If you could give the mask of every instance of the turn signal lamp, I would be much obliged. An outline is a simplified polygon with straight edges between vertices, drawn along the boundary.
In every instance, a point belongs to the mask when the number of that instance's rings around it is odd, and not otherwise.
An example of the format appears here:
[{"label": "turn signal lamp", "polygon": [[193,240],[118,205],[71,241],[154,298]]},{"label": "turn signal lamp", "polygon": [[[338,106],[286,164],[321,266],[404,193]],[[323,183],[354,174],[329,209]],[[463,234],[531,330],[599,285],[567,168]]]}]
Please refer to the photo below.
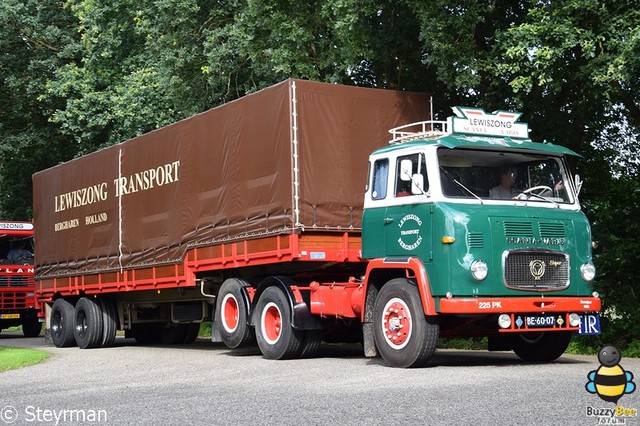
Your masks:
[{"label": "turn signal lamp", "polygon": [[455,241],[455,237],[451,236],[443,236],[441,239],[442,244],[449,245],[454,243]]}]

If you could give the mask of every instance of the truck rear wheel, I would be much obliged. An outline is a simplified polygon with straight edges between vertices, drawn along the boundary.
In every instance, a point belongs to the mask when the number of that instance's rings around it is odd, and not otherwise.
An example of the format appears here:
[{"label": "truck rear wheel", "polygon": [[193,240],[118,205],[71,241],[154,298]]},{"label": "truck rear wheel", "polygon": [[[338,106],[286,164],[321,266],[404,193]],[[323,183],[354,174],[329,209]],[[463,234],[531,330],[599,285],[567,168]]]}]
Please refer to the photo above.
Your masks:
[{"label": "truck rear wheel", "polygon": [[56,347],[67,347],[75,345],[74,328],[74,308],[71,303],[64,299],[61,298],[54,301],[50,315],[51,337],[53,342]]},{"label": "truck rear wheel", "polygon": [[572,332],[564,332],[521,333],[513,337],[513,350],[516,355],[525,361],[536,362],[550,362],[555,360],[563,354],[569,345],[572,336]]},{"label": "truck rear wheel", "polygon": [[258,314],[258,323],[256,327],[256,335],[258,345],[264,357],[268,359],[283,359],[292,358],[298,355],[301,348],[302,340],[302,332],[293,328],[291,322],[291,309],[286,295],[277,287],[269,287],[262,294],[257,302],[255,314]]},{"label": "truck rear wheel", "polygon": [[39,336],[42,328],[42,324],[38,320],[37,318],[27,320],[22,323],[22,332],[25,337],[35,337]]},{"label": "truck rear wheel", "polygon": [[439,326],[435,317],[425,317],[417,287],[407,279],[393,279],[383,286],[376,299],[374,309],[374,335],[376,346],[380,354],[389,366],[403,368],[424,366],[435,350],[439,333]]},{"label": "truck rear wheel", "polygon": [[76,302],[74,321],[74,336],[79,348],[84,349],[98,347],[102,342],[103,332],[103,317],[102,312],[98,304],[94,301],[84,296]]},{"label": "truck rear wheel", "polygon": [[218,294],[215,315],[215,322],[218,328],[222,342],[229,348],[236,348],[246,346],[254,341],[254,334],[252,328],[247,324],[248,312],[248,308],[242,295],[242,288],[251,285],[242,279],[231,278],[224,281]]},{"label": "truck rear wheel", "polygon": [[117,314],[115,304],[111,300],[99,299],[98,301],[99,307],[102,312],[103,331],[102,336],[102,340],[99,346],[102,347],[111,347],[116,337],[117,325]]}]

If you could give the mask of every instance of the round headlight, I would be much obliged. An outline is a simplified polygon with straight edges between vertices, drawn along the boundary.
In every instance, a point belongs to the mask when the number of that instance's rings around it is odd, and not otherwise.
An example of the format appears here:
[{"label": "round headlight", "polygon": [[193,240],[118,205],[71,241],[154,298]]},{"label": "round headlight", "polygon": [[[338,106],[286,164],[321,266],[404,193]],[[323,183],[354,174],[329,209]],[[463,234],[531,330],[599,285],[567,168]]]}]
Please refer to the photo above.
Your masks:
[{"label": "round headlight", "polygon": [[476,260],[471,265],[470,270],[474,279],[478,281],[482,281],[487,277],[488,273],[488,267],[485,262],[481,260]]},{"label": "round headlight", "polygon": [[595,266],[591,263],[586,263],[581,266],[580,270],[582,278],[587,282],[591,282],[595,277],[596,269],[595,271]]}]

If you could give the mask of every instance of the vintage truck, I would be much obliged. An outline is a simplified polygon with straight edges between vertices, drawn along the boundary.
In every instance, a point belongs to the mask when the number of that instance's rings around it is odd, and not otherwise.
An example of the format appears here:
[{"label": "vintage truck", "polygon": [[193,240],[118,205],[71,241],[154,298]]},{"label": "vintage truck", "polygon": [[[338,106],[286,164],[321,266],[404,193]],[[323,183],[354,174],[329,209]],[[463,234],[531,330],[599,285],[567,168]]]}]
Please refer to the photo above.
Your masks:
[{"label": "vintage truck", "polygon": [[[592,262],[590,228],[577,200],[581,182],[571,177],[565,157],[577,154],[556,144],[531,142],[527,125],[518,121],[519,113],[458,107],[446,122],[431,121],[431,97],[423,94],[343,86],[292,79],[166,127],[34,174],[37,298],[46,307],[47,333],[56,346],[102,347],[111,345],[119,328],[140,343],[188,343],[196,338],[200,322],[212,321],[213,339],[233,348],[256,343],[265,358],[277,359],[313,356],[321,342],[361,341],[366,357],[381,355],[388,366],[403,367],[423,366],[433,354],[438,336],[489,336],[489,349],[512,350],[524,360],[551,361],[562,355],[574,333],[599,333],[600,299],[591,286],[596,271]],[[510,180],[510,188],[499,191],[502,175]]]},{"label": "vintage truck", "polygon": [[35,288],[35,271],[33,253],[33,244],[34,228],[33,223],[25,221],[0,221],[0,330],[21,325],[24,336],[33,337],[40,335],[42,324],[38,317],[40,311],[36,305]]}]

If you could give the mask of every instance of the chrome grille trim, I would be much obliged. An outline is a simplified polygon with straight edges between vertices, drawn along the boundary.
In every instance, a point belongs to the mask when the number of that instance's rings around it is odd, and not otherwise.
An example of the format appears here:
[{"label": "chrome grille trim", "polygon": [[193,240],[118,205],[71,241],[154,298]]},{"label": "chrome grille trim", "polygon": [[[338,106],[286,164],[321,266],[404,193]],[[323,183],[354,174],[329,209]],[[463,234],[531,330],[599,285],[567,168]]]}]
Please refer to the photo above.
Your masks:
[{"label": "chrome grille trim", "polygon": [[502,259],[503,269],[503,284],[510,289],[530,291],[556,291],[566,289],[570,282],[570,259],[566,253],[548,250],[526,249],[504,251]]}]

